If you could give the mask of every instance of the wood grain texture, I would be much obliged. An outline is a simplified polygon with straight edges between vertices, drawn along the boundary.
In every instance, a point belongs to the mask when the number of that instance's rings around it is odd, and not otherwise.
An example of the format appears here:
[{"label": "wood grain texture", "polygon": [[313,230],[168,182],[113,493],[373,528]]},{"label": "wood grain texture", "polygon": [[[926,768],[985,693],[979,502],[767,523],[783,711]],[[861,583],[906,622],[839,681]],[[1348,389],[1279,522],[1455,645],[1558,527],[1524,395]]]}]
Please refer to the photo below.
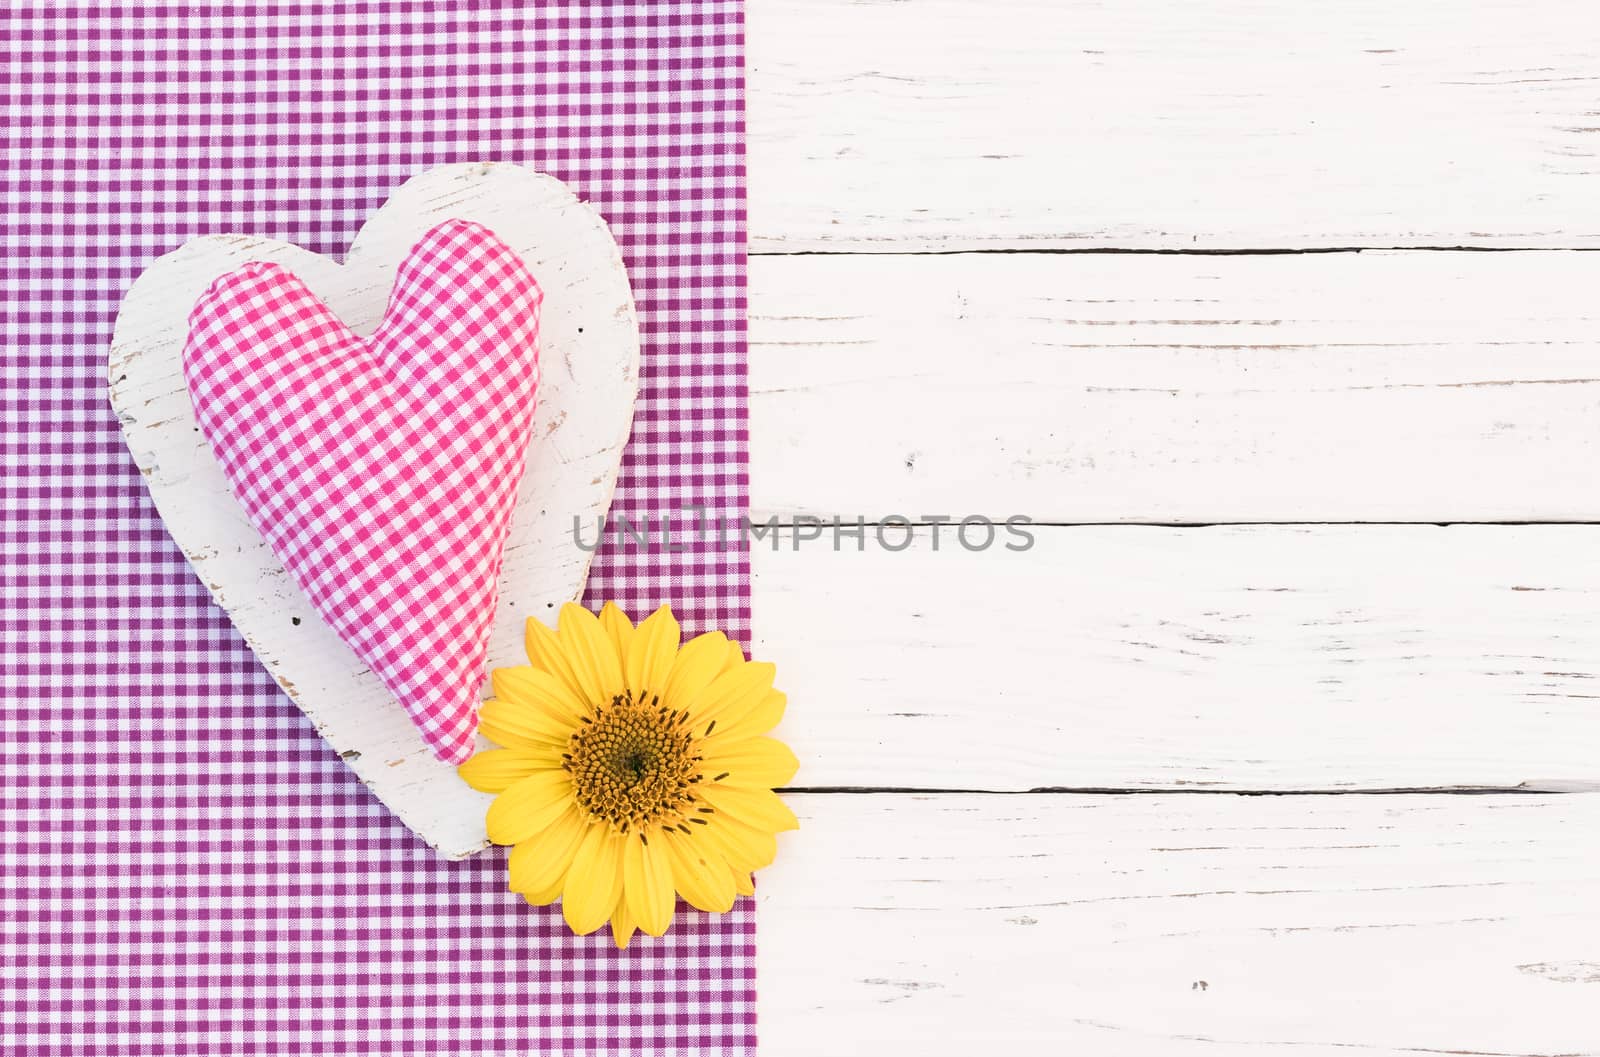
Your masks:
[{"label": "wood grain texture", "polygon": [[[791,703],[783,734],[803,761],[795,786],[984,790],[1165,788],[1192,789],[1598,788],[1600,769],[1600,528],[1581,526],[1268,526],[1171,528],[1035,527],[1031,550],[1010,551],[1002,534],[987,551],[966,551],[953,528],[921,529],[907,550],[885,550],[869,527],[864,552],[847,536],[835,553],[831,527],[819,539],[770,536],[752,554],[757,656],[774,662]],[[887,528],[886,544],[901,547],[905,531]]]},{"label": "wood grain texture", "polygon": [[471,164],[433,169],[404,184],[358,235],[344,265],[283,243],[229,235],[198,239],[155,262],[133,285],[118,316],[109,362],[111,401],[162,519],[200,577],[271,674],[377,796],[429,844],[454,859],[487,845],[484,816],[489,797],[472,790],[425,746],[402,707],[318,615],[238,506],[196,423],[180,364],[190,308],[213,280],[251,260],[272,260],[288,266],[356,332],[369,334],[381,320],[399,263],[427,230],[451,217],[481,222],[523,257],[543,289],[538,405],[523,479],[506,541],[488,666],[524,664],[523,629],[528,616],[552,619],[557,606],[582,594],[590,553],[571,544],[573,518],[590,523],[608,509],[631,423],[639,369],[639,337],[626,269],[602,218],[557,180],[517,166]]},{"label": "wood grain texture", "polygon": [[1280,256],[1022,255],[866,255],[757,258],[752,264],[751,499],[757,515],[1022,514],[1053,522],[1600,520],[1600,253],[1401,252]]},{"label": "wood grain texture", "polygon": [[[803,787],[1172,789],[1186,796],[792,794],[802,824],[759,885],[762,1054],[1248,1054],[1600,1054],[1599,794],[1465,795],[1462,788],[1600,789],[1600,530],[1588,527],[1258,526],[1183,529],[1128,527],[1141,522],[1600,520],[1599,256],[1567,253],[1140,256],[1009,251],[1304,249],[1359,247],[1593,248],[1600,243],[1600,45],[1588,0],[1338,5],[1000,0],[756,0],[749,6],[752,505],[757,518],[991,515],[1122,527],[1037,528],[1031,550],[967,552],[952,531],[922,529],[906,551],[792,532],[754,546],[756,655],[777,661]],[[1445,795],[1233,796],[1219,790],[1457,789]]]},{"label": "wood grain texture", "polygon": [[1600,1054],[1600,860],[1593,837],[1600,828],[1600,795],[1560,796],[1115,797],[793,797],[801,822],[759,887],[761,1052],[766,1057],[914,1052],[932,1055],[1093,1053],[1105,1057],[1291,1052],[1306,1057],[1435,1054]]},{"label": "wood grain texture", "polygon": [[1200,4],[1039,0],[876,2],[872,0],[758,0],[749,10],[751,222],[756,250],[1049,247],[1592,246],[1600,234],[1600,197],[1592,191],[1600,164],[1600,44],[1590,0],[1463,0],[1445,5],[1364,0],[1332,6],[1229,0]]}]

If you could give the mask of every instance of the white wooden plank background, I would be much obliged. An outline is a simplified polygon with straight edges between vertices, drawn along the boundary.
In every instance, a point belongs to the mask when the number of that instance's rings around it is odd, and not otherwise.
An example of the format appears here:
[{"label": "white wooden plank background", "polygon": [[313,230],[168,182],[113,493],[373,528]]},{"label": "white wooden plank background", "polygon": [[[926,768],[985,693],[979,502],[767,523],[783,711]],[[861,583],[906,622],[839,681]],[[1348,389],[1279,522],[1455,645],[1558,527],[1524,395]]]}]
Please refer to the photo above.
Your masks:
[{"label": "white wooden plank background", "polygon": [[1037,247],[1538,246],[1593,245],[1599,235],[1600,41],[1591,0],[1353,0],[1335,5],[1263,0],[981,0],[755,0],[749,7],[751,224],[756,249]]},{"label": "white wooden plank background", "polygon": [[1093,1054],[1099,1057],[1283,1052],[1309,1057],[1420,1054],[1591,1054],[1600,1049],[1600,967],[1595,938],[1600,932],[1600,863],[1593,851],[1600,797],[1323,796],[1249,797],[1182,795],[1119,797],[1011,797],[795,796],[802,829],[784,837],[779,860],[759,884],[761,1049],[767,1057],[917,1053]]},{"label": "white wooden plank background", "polygon": [[984,790],[1052,788],[1217,788],[1292,790],[1463,787],[1600,788],[1600,526],[1241,526],[1204,528],[1090,527],[1036,529],[1033,549],[966,551],[947,528],[935,552],[929,528],[905,551],[866,550],[834,552],[831,537],[763,544],[754,557],[755,653],[776,663],[792,702],[783,730],[803,762],[796,785]]},{"label": "white wooden plank background", "polygon": [[1412,252],[1228,256],[970,254],[761,256],[752,265],[752,503],[756,515],[1020,514],[1057,522],[1600,520],[1600,253],[1456,253]]},{"label": "white wooden plank background", "polygon": [[[752,488],[757,517],[1016,514],[1086,527],[1043,527],[1031,552],[933,550],[925,535],[906,552],[755,549],[757,651],[779,662],[804,787],[924,787],[941,793],[793,794],[803,822],[759,887],[763,1053],[1019,1053],[1600,1054],[1600,791],[1596,552],[1598,523],[1595,256],[1600,227],[1600,22],[1580,0],[1310,3],[1041,0],[752,0],[749,12],[752,261]],[[1415,247],[1421,252],[1204,255],[1196,252]],[[1044,787],[1177,793],[983,793]],[[1286,522],[1209,528],[1142,527],[1128,523]],[[1433,794],[1315,793],[1418,786]],[[1447,520],[1542,524],[1428,527]],[[1559,252],[1468,253],[1458,246]]]}]

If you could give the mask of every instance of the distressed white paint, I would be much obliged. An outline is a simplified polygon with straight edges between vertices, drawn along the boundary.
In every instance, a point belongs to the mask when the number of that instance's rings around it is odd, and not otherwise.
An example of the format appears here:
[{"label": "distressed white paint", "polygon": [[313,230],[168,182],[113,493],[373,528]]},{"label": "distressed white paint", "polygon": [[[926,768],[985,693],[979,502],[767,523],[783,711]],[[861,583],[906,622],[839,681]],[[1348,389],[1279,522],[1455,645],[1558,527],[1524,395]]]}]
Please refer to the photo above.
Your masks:
[{"label": "distressed white paint", "polygon": [[751,224],[757,250],[1024,247],[1564,246],[1593,245],[1600,236],[1600,43],[1592,0],[1301,3],[1056,0],[756,0],[749,9]]},{"label": "distressed white paint", "polygon": [[1018,797],[795,796],[802,829],[781,838],[780,858],[759,884],[762,1057],[922,1054],[1092,1054],[1103,1057],[1285,1053],[1314,1057],[1435,1054],[1600,1054],[1600,852],[1600,794],[1562,796]]},{"label": "distressed white paint", "polygon": [[767,257],[752,262],[752,502],[757,515],[1019,514],[1056,522],[1600,520],[1600,253],[1484,253],[1415,252],[1273,256],[1030,255],[876,255]]},{"label": "distressed white paint", "polygon": [[111,400],[164,522],[196,571],[275,679],[383,802],[439,852],[456,859],[485,845],[484,812],[489,798],[470,789],[426,748],[403,709],[320,619],[234,501],[197,425],[180,370],[189,308],[214,279],[250,260],[273,260],[290,267],[355,330],[369,334],[381,317],[399,262],[426,230],[451,217],[485,224],[525,259],[546,293],[541,324],[541,378],[533,441],[505,549],[498,610],[489,652],[490,667],[524,663],[522,624],[581,594],[590,555],[571,542],[574,516],[589,523],[608,508],[631,420],[638,381],[639,343],[631,291],[618,249],[601,217],[556,179],[511,165],[452,165],[430,171],[406,183],[359,233],[344,266],[286,244],[239,235],[195,240],[153,264],[132,287],[119,315],[110,356]]},{"label": "distressed white paint", "polygon": [[[1593,247],[1600,236],[1600,55],[1590,1],[1311,4],[942,0],[754,0],[749,11],[751,222],[756,251],[865,250],[875,254],[752,261],[752,497],[757,516],[1018,513],[1064,521],[1593,520],[1600,516],[1597,260],[1572,253],[1229,258],[1004,255],[907,257],[885,251],[1040,248]],[[803,823],[760,884],[762,1054],[982,1053],[1225,1054],[1600,1054],[1599,793],[1562,796],[794,796]],[[1042,530],[1033,552],[840,553],[755,551],[757,652],[778,661],[804,784],[1020,789],[1038,786],[1309,788],[1486,785],[1595,788],[1600,750],[1600,531],[1589,528],[1304,527],[1179,530],[1124,528]]]},{"label": "distressed white paint", "polygon": [[[819,539],[771,538],[753,553],[756,656],[775,662],[790,704],[783,731],[803,763],[795,785],[984,790],[1166,788],[1307,790],[1463,787],[1600,788],[1600,526],[1251,526],[1179,528],[1035,526],[1032,549],[1002,532],[987,551],[966,551],[954,529],[921,530],[909,550],[887,552],[869,527],[864,552],[847,536],[836,553],[831,527]],[[903,546],[904,531],[885,528],[887,546]]]}]

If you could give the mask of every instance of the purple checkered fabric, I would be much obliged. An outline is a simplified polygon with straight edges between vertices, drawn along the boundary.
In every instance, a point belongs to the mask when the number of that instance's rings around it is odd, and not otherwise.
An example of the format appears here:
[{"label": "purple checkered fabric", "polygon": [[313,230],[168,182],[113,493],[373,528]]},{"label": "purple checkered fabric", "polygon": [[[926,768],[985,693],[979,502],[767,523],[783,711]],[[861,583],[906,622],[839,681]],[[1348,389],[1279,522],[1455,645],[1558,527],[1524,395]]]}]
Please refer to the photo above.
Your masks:
[{"label": "purple checkered fabric", "polygon": [[627,258],[640,312],[646,361],[634,437],[624,462],[614,514],[675,521],[674,550],[611,539],[596,557],[589,601],[615,599],[635,613],[671,601],[691,633],[718,627],[748,637],[748,566],[743,554],[682,533],[694,520],[741,517],[746,493],[742,16],[739,0],[679,4],[263,0],[245,5],[55,3],[5,4],[0,128],[0,417],[0,757],[0,1046],[5,1054],[299,1054],[748,1053],[754,1049],[754,916],[747,900],[726,917],[681,910],[669,935],[616,953],[608,936],[571,937],[556,914],[505,892],[503,855],[444,864],[370,796],[273,685],[171,543],[129,458],[104,394],[106,353],[119,298],[149,261],[201,233],[247,231],[339,255],[362,223],[406,177],[443,162],[490,159],[524,162],[562,177],[606,214]]}]

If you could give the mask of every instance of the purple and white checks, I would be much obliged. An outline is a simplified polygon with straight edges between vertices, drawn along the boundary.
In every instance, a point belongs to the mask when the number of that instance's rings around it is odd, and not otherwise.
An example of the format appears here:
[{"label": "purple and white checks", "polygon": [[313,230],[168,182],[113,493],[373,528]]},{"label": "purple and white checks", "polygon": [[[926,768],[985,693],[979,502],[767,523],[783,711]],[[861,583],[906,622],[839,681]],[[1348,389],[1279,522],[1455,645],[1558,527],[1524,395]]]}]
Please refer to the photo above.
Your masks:
[{"label": "purple and white checks", "polygon": [[340,254],[363,222],[406,177],[443,162],[490,159],[527,163],[563,178],[606,215],[629,263],[645,347],[640,402],[612,514],[673,521],[675,550],[612,536],[594,560],[589,600],[615,599],[632,613],[671,601],[690,635],[714,628],[749,635],[746,555],[683,535],[699,517],[738,519],[745,507],[742,29],[739,0],[684,4],[265,0],[247,5],[92,5],[64,1],[5,7],[0,98],[0,371],[0,775],[0,1050],[7,1054],[296,1054],[749,1053],[754,1047],[754,916],[748,900],[721,918],[681,909],[669,934],[616,953],[605,933],[573,938],[558,915],[506,893],[502,854],[444,864],[370,796],[264,674],[168,538],[129,459],[105,397],[105,355],[119,298],[143,266],[197,234],[241,230]]}]

